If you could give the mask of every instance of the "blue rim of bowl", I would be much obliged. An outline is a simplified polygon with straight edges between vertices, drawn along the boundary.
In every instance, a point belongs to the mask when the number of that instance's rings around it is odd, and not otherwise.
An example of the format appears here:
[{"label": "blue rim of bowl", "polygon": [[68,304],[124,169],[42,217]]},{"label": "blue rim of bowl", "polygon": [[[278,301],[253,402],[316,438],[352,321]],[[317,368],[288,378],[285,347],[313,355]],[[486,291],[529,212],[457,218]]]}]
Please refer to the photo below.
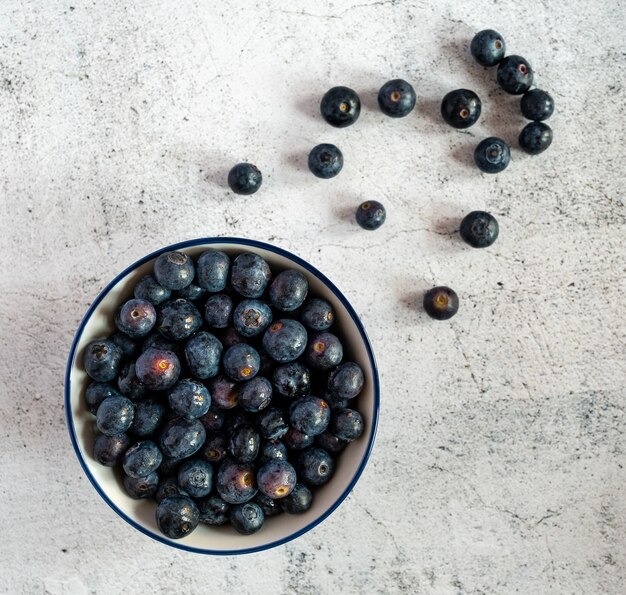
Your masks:
[{"label": "blue rim of bowl", "polygon": [[[348,496],[358,481],[364,470],[371,454],[377,430],[380,405],[380,389],[377,364],[368,336],[358,316],[345,296],[325,275],[303,259],[282,248],[261,241],[231,237],[210,237],[183,241],[157,250],[135,262],[115,277],[98,295],[81,321],[71,346],[65,377],[64,395],[66,414],[66,420],[73,447],[83,470],[98,493],[103,499],[119,516],[136,529],[149,537],[166,545],[190,552],[209,555],[235,556],[263,551],[282,545],[299,537],[313,529],[331,515]],[[343,304],[358,329],[366,349],[371,367],[374,387],[374,407],[371,431],[367,448],[356,472],[351,481],[338,499],[321,515],[309,524],[288,536],[269,543],[254,547],[235,550],[214,550],[188,546],[182,543],[169,540],[147,529],[132,519],[115,505],[106,494],[92,475],[80,451],[73,421],[70,399],[70,377],[76,355],[76,349],[85,327],[95,310],[103,299],[120,280],[145,263],[168,251],[186,249],[200,245],[221,244],[223,243],[252,247],[269,251],[294,261],[323,282]]]}]

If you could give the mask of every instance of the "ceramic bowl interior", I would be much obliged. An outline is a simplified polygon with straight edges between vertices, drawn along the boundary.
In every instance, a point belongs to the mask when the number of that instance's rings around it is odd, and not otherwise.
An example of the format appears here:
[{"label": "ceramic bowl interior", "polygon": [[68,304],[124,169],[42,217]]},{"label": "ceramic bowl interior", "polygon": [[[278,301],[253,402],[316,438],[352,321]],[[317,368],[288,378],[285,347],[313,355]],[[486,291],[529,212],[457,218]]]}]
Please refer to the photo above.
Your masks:
[{"label": "ceramic bowl interior", "polygon": [[[335,286],[317,270],[301,259],[279,248],[258,242],[234,238],[203,238],[163,248],[132,265],[111,282],[96,299],[82,321],[73,343],[68,363],[65,388],[66,412],[71,439],[82,467],[98,493],[118,514],[138,530],[166,544],[188,550],[210,554],[234,554],[251,552],[275,546],[295,538],[314,527],[334,511],[352,489],[365,467],[375,436],[379,406],[379,385],[374,356],[366,334],[354,310]],[[313,505],[309,511],[300,515],[283,514],[267,519],[262,529],[251,536],[238,535],[230,526],[212,527],[200,524],[194,532],[180,540],[171,540],[160,533],[155,522],[155,502],[151,500],[134,500],[125,493],[120,473],[99,464],[92,456],[92,445],[97,432],[94,416],[89,413],[84,402],[84,392],[90,380],[82,368],[82,352],[91,340],[108,336],[114,330],[113,315],[117,306],[132,296],[132,288],[140,277],[152,271],[153,260],[164,251],[180,250],[195,258],[207,248],[219,249],[232,256],[245,251],[255,252],[267,260],[274,274],[285,268],[295,268],[303,272],[309,280],[310,292],[326,299],[333,305],[336,313],[336,325],[344,340],[346,357],[360,364],[366,376],[363,392],[355,400],[355,406],[365,418],[365,433],[346,448],[339,458],[334,476],[326,485],[316,490]]]}]

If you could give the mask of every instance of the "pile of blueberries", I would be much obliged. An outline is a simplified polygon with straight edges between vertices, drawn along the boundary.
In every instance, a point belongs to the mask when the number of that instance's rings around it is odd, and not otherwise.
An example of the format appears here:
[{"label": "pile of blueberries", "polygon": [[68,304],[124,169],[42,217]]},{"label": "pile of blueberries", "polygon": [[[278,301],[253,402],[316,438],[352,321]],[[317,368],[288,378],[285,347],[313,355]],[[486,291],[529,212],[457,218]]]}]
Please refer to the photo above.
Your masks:
[{"label": "pile of blueberries", "polygon": [[117,309],[114,319],[117,330],[107,338],[89,342],[83,353],[83,366],[92,381],[85,390],[86,408],[95,416],[98,433],[93,446],[93,457],[103,465],[122,468],[124,488],[132,498],[156,498],[156,523],[164,535],[176,539],[188,535],[201,523],[216,525],[229,523],[242,535],[257,532],[266,518],[283,512],[297,514],[310,509],[316,487],[326,483],[333,475],[337,455],[364,432],[364,419],[353,406],[364,385],[364,373],[357,363],[344,360],[344,347],[335,327],[335,314],[329,301],[310,295],[307,277],[296,269],[285,269],[274,276],[267,262],[256,253],[242,252],[233,259],[220,250],[208,249],[195,260],[181,252],[166,252],[156,258],[152,274],[145,275],[134,285],[134,296]]}]

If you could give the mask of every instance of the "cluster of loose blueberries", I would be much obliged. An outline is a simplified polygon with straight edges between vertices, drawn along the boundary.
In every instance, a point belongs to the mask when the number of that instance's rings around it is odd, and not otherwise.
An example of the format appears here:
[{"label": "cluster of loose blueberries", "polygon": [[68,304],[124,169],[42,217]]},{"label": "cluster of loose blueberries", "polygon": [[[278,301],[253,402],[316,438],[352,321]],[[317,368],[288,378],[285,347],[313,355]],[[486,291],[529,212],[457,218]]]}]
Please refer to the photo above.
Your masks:
[{"label": "cluster of loose blueberries", "polygon": [[93,457],[103,465],[121,468],[125,490],[133,498],[156,498],[156,523],[163,534],[176,540],[190,534],[201,523],[216,525],[229,523],[242,535],[259,531],[265,518],[283,512],[298,514],[310,509],[316,487],[326,483],[333,475],[337,455],[364,432],[364,419],[354,406],[365,382],[360,365],[344,359],[344,346],[336,328],[334,311],[329,301],[310,295],[307,277],[296,269],[284,269],[274,276],[267,262],[256,253],[242,252],[233,259],[220,250],[208,249],[195,260],[183,252],[167,252],[156,258],[152,274],[144,275],[134,286],[134,296],[117,308],[114,319],[117,330],[107,338],[90,342],[83,351],[83,367],[92,381],[85,391],[86,407],[94,415],[98,432],[93,447]]}]

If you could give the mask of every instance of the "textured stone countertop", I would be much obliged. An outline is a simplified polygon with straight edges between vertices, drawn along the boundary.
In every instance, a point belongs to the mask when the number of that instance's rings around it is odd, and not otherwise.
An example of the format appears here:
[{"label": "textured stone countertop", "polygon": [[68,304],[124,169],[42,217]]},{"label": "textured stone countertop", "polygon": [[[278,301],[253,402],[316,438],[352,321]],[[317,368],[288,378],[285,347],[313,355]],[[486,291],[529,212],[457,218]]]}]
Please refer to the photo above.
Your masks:
[{"label": "textured stone countertop", "polygon": [[[576,594],[626,592],[625,321],[625,9],[620,1],[453,1],[269,2],[4,0],[0,5],[0,238],[3,260],[0,288],[2,387],[0,393],[2,542],[0,546],[0,593],[247,593]],[[243,236],[272,242],[309,260],[341,288],[362,318],[374,346],[381,373],[382,405],[378,437],[367,469],[351,495],[327,521],[298,540],[261,554],[216,559],[182,552],[148,539],[116,516],[85,478],[71,446],[64,419],[63,384],[67,354],[77,325],[92,300],[112,277],[144,254],[168,243],[209,235]],[[524,55],[536,69],[536,84],[555,96],[554,145],[542,156],[528,157],[516,145],[523,122],[516,99],[497,90],[494,71],[477,66],[467,50],[475,31],[495,28],[504,35],[509,52]],[[330,128],[317,113],[322,93],[340,83],[359,91],[364,107],[357,125],[341,130]],[[444,125],[438,112],[441,96],[458,86],[474,89],[483,100],[483,116],[464,133]],[[491,249],[473,251],[458,239],[459,219],[475,208],[489,210],[500,220],[501,236]],[[417,88],[418,105],[409,117],[393,121],[377,111],[376,92],[386,79],[404,77]],[[512,143],[512,165],[498,176],[481,175],[471,163],[474,144],[494,134]],[[332,182],[315,179],[306,168],[306,153],[318,142],[334,142],[345,152],[344,172]],[[420,308],[422,292],[435,284],[449,284],[460,294],[461,310],[449,323],[431,321]],[[252,198],[237,198],[225,186],[225,172],[241,159],[255,162],[266,176],[262,190]],[[355,207],[368,197],[387,205],[387,223],[377,232],[363,232],[352,219]]]}]

